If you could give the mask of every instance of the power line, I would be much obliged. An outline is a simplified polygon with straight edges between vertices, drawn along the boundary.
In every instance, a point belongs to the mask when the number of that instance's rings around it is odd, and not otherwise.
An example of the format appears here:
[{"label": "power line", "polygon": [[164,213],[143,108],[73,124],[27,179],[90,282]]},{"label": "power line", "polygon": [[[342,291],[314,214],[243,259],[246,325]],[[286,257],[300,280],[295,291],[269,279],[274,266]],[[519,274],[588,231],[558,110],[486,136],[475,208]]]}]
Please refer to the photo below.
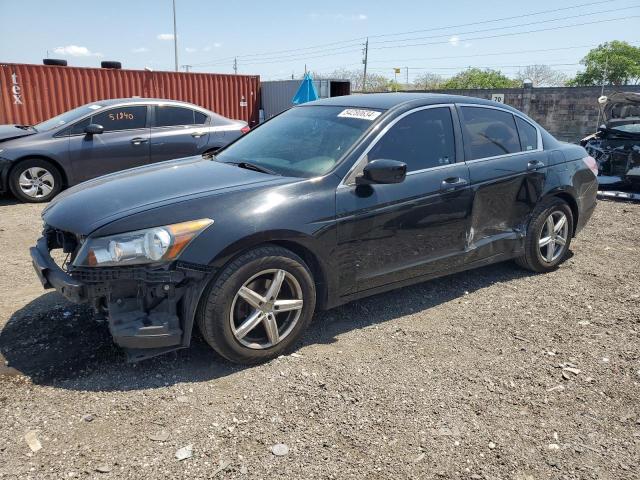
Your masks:
[{"label": "power line", "polygon": [[[435,57],[427,57],[404,59],[399,59],[394,61],[402,63],[410,61],[415,61],[438,60],[443,59],[466,58],[473,58],[483,56],[497,56],[527,53],[545,53],[555,51],[583,48],[590,48],[597,47],[599,44],[590,44],[588,45],[582,45],[576,46],[545,49],[524,50],[500,52],[496,52],[481,54],[477,53],[475,54],[451,56],[451,55]],[[375,60],[368,63],[375,63],[388,62],[388,60],[381,60],[375,61]]]},{"label": "power line", "polygon": [[[568,28],[578,27],[596,24],[600,24],[614,21],[627,20],[640,17],[640,15],[636,15],[634,16],[630,16],[599,20],[588,22],[583,22],[578,24],[574,24],[530,30],[521,32],[511,32],[509,33],[492,35],[488,36],[474,37],[459,40],[463,41],[479,40],[504,37],[549,31],[558,30]],[[448,39],[447,41],[442,41],[421,43],[402,45],[398,45],[377,47],[376,50],[395,48],[405,48],[409,47],[445,44],[449,43]]]},{"label": "power line", "polygon": [[[412,70],[463,70],[469,68],[478,68],[482,69],[493,68],[524,68],[534,66],[535,64],[528,63],[530,64],[516,65],[496,65],[474,66],[460,66],[438,67],[403,67]],[[564,66],[573,66],[580,65],[580,63],[558,63],[554,64],[545,64],[545,66],[553,67]],[[378,71],[391,70],[397,67],[378,67],[372,69]]]},{"label": "power line", "polygon": [[[515,28],[520,27],[547,23],[578,18],[612,12],[617,12],[625,10],[640,8],[640,5],[635,5],[633,6],[625,7],[613,10],[605,10],[587,13],[537,21],[507,26],[496,27],[485,29],[462,32],[455,32],[454,35],[463,35]],[[376,45],[384,43],[395,43],[399,42],[419,40],[435,38],[439,38],[452,35],[451,33],[443,35],[437,35],[421,37],[417,37],[395,40],[384,40],[379,42],[375,42],[372,44]]]},{"label": "power line", "polygon": [[[605,0],[580,4],[553,9],[539,11],[507,17],[496,18],[482,21],[425,29],[401,32],[374,35],[369,38],[380,38],[390,36],[397,36],[423,32],[443,30],[468,26],[478,25],[534,16],[585,7],[607,3],[608,4],[620,0]],[[300,52],[321,49],[325,52],[327,51],[326,47],[341,45],[340,47],[329,49],[333,51],[356,46],[354,42],[363,43],[366,37],[357,37],[352,39],[326,43],[308,47],[290,49],[275,51],[241,55],[236,57],[242,60],[254,57],[269,57],[283,53]],[[206,62],[193,65],[195,66],[211,66],[225,63],[230,60],[233,60],[236,56],[231,56],[227,57],[223,57]],[[310,53],[318,53],[316,52],[307,52]]]}]

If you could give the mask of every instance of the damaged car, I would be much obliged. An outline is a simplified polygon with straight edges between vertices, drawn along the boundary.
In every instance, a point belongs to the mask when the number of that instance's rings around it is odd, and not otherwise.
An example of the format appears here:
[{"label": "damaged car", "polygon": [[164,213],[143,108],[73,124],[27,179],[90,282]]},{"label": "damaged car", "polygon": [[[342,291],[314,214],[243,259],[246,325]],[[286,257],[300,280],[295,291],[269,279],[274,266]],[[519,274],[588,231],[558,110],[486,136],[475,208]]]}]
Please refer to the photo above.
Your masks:
[{"label": "damaged car", "polygon": [[620,92],[599,99],[604,123],[597,132],[582,139],[580,143],[597,162],[599,171],[598,176],[599,185],[601,190],[624,189],[640,192],[640,93]]},{"label": "damaged car", "polygon": [[[316,311],[452,273],[513,259],[523,267],[536,272],[551,272],[567,257],[572,238],[584,227],[596,206],[596,163],[581,146],[562,143],[517,109],[487,100],[450,95],[389,93],[329,98],[297,106],[265,122],[209,159],[200,157],[160,163],[108,175],[78,185],[58,195],[43,212],[44,234],[31,249],[32,265],[45,288],[54,288],[73,303],[88,303],[106,317],[115,343],[125,349],[130,360],[138,360],[189,346],[195,325],[217,353],[234,362],[253,364],[281,355],[299,340]],[[68,259],[55,263],[52,252],[61,250]]]}]

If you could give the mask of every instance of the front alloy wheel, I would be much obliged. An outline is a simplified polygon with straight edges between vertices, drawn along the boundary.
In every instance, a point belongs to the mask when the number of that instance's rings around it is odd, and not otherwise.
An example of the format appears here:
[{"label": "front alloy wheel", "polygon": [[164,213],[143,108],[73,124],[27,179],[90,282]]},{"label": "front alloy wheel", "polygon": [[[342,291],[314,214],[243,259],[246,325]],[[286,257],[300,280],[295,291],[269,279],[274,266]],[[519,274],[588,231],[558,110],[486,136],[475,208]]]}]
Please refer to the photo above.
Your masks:
[{"label": "front alloy wheel", "polygon": [[230,325],[236,339],[244,346],[254,349],[267,349],[273,347],[285,339],[295,327],[301,315],[302,309],[304,304],[302,290],[299,283],[291,273],[281,269],[270,269],[258,273],[250,278],[238,291],[233,301],[230,311]]},{"label": "front alloy wheel", "polygon": [[275,245],[266,245],[244,253],[224,266],[217,277],[212,280],[203,294],[197,313],[197,320],[203,337],[220,355],[234,362],[248,364],[258,363],[280,355],[295,343],[311,320],[314,311],[316,298],[315,285],[311,272],[303,260],[291,251]]}]

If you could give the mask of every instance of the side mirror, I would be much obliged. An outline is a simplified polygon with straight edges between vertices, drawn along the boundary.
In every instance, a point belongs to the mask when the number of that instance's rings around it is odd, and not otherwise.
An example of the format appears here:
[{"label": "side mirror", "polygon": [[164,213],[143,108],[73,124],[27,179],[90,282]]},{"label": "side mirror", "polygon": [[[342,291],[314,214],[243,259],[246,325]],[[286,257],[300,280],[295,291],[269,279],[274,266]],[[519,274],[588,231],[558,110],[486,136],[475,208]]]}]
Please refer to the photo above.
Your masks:
[{"label": "side mirror", "polygon": [[87,135],[91,135],[102,134],[104,130],[104,126],[97,124],[90,124],[86,126],[84,131]]},{"label": "side mirror", "polygon": [[377,159],[370,162],[365,166],[361,175],[356,178],[356,185],[385,184],[392,184],[404,182],[406,175],[407,167],[405,163],[399,161],[387,159]]}]

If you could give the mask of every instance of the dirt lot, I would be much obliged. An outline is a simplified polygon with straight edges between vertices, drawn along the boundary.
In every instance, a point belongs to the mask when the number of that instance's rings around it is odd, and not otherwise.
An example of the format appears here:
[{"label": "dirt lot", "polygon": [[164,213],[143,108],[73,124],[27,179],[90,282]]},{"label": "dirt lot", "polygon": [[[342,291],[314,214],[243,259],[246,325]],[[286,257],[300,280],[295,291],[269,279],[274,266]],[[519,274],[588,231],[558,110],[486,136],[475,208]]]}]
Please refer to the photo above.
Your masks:
[{"label": "dirt lot", "polygon": [[[106,325],[93,319],[91,313],[41,289],[29,264],[28,251],[40,232],[39,206],[19,205],[0,198],[0,351],[5,358],[0,370],[0,478],[320,478],[629,479],[640,479],[640,205],[600,202],[592,222],[572,245],[573,256],[551,275],[532,275],[507,263],[449,277],[375,297],[319,314],[297,353],[251,369],[235,366],[218,359],[198,337],[191,349],[136,365],[125,364],[121,352],[112,345]],[[192,457],[179,461],[175,452],[191,444]],[[33,453],[24,437],[26,433],[43,448]],[[285,455],[274,455],[272,446],[283,443],[289,448]]]}]

